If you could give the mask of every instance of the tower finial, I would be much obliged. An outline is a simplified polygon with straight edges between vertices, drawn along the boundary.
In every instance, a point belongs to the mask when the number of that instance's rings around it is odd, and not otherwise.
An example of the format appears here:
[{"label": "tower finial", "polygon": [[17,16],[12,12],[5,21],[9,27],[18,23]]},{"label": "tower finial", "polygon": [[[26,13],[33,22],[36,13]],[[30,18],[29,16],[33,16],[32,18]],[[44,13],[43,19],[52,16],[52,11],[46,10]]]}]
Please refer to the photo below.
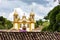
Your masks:
[{"label": "tower finial", "polygon": [[17,13],[16,9],[15,8],[14,12]]},{"label": "tower finial", "polygon": [[18,16],[18,14],[16,10],[14,10],[14,16]]},{"label": "tower finial", "polygon": [[30,14],[30,16],[34,16],[33,8],[32,7]]}]

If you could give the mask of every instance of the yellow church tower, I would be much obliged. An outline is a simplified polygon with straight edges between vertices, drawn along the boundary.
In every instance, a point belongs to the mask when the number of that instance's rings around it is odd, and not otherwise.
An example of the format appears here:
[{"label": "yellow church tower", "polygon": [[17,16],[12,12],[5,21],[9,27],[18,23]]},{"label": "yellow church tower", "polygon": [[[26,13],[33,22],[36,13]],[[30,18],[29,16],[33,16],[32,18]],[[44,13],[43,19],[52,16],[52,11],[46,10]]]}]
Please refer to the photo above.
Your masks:
[{"label": "yellow church tower", "polygon": [[30,14],[30,30],[33,31],[31,30],[35,29],[35,23],[34,16],[35,16],[33,11],[31,11]]},{"label": "yellow church tower", "polygon": [[13,23],[13,25],[14,29],[18,29],[18,27],[19,21],[18,23],[19,20],[17,11],[15,9],[13,17],[14,18]]}]

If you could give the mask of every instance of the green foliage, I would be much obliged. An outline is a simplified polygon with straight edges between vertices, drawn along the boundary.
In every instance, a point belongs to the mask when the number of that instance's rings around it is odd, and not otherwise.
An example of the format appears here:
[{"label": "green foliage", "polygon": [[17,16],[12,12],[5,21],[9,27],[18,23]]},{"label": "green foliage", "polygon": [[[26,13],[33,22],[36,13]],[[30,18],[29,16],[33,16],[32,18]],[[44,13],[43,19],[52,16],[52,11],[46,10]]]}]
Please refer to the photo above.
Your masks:
[{"label": "green foliage", "polygon": [[35,28],[39,27],[39,23],[40,22],[36,21],[35,26]]},{"label": "green foliage", "polygon": [[[56,31],[60,31],[60,5],[57,6],[48,13],[48,16],[47,16],[50,22],[50,24],[46,29],[46,31],[54,31],[52,32]],[[44,27],[43,29],[45,29]]]},{"label": "green foliage", "polygon": [[47,26],[43,28],[42,31],[47,31]]},{"label": "green foliage", "polygon": [[56,22],[60,23],[60,13],[58,13],[56,17]]},{"label": "green foliage", "polygon": [[43,22],[43,27],[49,26],[50,22],[48,22],[47,20]]},{"label": "green foliage", "polygon": [[39,27],[39,25],[43,25],[43,23],[42,19],[38,19],[40,20],[36,21],[35,26],[35,28]]},{"label": "green foliage", "polygon": [[47,20],[49,19],[48,16],[45,16],[44,19]]},{"label": "green foliage", "polygon": [[0,29],[10,29],[12,26],[12,22],[8,20],[2,16],[0,16]]},{"label": "green foliage", "polygon": [[43,25],[43,22],[41,18],[39,21],[39,25]]},{"label": "green foliage", "polygon": [[49,20],[49,16],[51,12],[51,11],[47,14],[48,15],[44,17],[45,20]]}]

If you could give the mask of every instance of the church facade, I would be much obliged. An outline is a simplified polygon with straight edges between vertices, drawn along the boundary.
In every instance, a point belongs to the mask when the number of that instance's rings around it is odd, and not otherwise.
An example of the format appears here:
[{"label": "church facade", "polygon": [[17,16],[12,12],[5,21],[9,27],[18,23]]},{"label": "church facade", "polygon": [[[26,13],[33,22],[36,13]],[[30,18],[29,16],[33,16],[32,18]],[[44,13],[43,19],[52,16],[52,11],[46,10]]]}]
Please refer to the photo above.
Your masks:
[{"label": "church facade", "polygon": [[35,16],[33,11],[31,11],[29,17],[27,19],[25,15],[22,16],[22,18],[20,18],[16,10],[15,11],[13,17],[14,18],[13,21],[13,25],[14,29],[18,30],[22,30],[31,31],[35,29],[35,21],[34,16]]}]

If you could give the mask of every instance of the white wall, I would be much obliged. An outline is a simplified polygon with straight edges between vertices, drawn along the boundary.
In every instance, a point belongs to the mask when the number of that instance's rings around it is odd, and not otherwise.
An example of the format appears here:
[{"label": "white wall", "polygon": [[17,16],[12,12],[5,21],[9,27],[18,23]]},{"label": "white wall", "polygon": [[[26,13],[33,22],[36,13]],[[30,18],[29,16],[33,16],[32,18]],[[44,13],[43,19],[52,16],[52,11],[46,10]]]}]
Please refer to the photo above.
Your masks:
[{"label": "white wall", "polygon": [[34,23],[31,23],[31,28],[34,29],[35,27],[34,28]]},{"label": "white wall", "polygon": [[26,30],[29,31],[30,31],[28,27]]},{"label": "white wall", "polygon": [[18,29],[18,24],[16,22],[14,25],[15,30],[16,29]]}]

